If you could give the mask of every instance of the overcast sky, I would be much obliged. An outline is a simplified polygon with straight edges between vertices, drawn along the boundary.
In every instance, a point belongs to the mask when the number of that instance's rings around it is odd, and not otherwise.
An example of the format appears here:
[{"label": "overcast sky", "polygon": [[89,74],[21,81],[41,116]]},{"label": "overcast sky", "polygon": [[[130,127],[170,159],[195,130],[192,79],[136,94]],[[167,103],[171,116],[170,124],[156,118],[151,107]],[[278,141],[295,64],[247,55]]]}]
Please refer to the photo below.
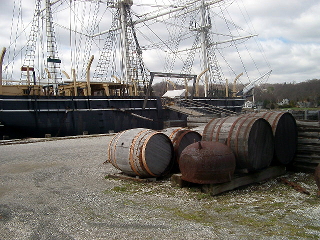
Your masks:
[{"label": "overcast sky", "polygon": [[[267,62],[265,69],[271,69],[272,73],[268,81],[270,83],[299,82],[305,81],[311,79],[320,78],[320,1],[316,0],[235,0],[246,8],[246,13],[250,17],[251,27],[250,31],[258,34],[257,42],[264,49],[263,53]],[[0,25],[1,36],[0,37],[1,47],[5,47],[10,41],[10,31],[12,16],[12,7],[14,2],[18,3],[20,0],[13,0],[7,1],[1,0],[0,14],[1,18]],[[33,15],[32,8],[34,5],[34,0],[22,0],[22,8],[29,9],[29,15]],[[235,14],[231,17],[238,25],[242,25],[243,20],[239,17],[240,13],[230,9],[230,14]],[[136,0],[135,3],[150,3],[150,0]],[[157,0],[157,4],[162,4],[166,1]],[[252,45],[248,44],[246,48],[256,48]],[[151,61],[148,67],[153,67]],[[28,11],[22,14],[28,15]],[[150,59],[154,56],[149,56]]]}]

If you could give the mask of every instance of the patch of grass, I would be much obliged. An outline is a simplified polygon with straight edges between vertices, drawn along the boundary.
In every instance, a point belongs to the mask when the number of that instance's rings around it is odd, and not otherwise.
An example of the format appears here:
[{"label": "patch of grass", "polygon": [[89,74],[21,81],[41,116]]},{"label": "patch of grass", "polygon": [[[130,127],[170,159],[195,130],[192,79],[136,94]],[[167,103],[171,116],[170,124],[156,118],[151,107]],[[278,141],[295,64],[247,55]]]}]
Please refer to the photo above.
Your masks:
[{"label": "patch of grass", "polygon": [[161,208],[171,213],[171,215],[177,216],[186,220],[193,221],[201,223],[208,223],[212,221],[212,219],[210,215],[204,210],[196,210],[198,211],[193,210],[189,211],[181,210],[180,208],[176,208],[163,206],[159,208]]},{"label": "patch of grass", "polygon": [[116,192],[127,192],[128,190],[129,189],[125,186],[115,186],[112,190]]},{"label": "patch of grass", "polygon": [[225,206],[218,206],[214,208],[214,212],[215,211],[219,213],[226,212],[230,212],[230,211],[239,209],[241,207],[238,205],[229,205]]}]

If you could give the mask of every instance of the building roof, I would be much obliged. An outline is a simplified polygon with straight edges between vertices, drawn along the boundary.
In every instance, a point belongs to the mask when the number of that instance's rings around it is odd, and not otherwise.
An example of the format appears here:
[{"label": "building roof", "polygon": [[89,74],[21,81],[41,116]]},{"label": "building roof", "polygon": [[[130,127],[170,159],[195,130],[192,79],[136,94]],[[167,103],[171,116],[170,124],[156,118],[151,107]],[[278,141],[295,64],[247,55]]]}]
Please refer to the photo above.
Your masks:
[{"label": "building roof", "polygon": [[[182,90],[170,90],[165,93],[162,97],[174,98],[177,97],[184,97],[185,95],[186,90],[184,89],[180,89]],[[188,93],[188,96],[190,96],[190,93]]]}]

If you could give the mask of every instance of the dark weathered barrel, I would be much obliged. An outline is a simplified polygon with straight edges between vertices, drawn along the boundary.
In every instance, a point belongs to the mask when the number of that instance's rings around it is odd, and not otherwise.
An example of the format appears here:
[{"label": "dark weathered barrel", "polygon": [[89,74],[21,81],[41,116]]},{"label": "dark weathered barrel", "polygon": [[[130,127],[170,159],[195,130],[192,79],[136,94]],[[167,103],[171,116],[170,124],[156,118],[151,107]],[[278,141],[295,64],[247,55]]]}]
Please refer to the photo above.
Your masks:
[{"label": "dark weathered barrel", "polygon": [[184,128],[167,128],[162,131],[161,132],[167,135],[171,140],[173,144],[175,161],[178,162],[178,161],[183,150],[189,145],[195,142],[201,141],[202,137],[200,133]]},{"label": "dark weathered barrel", "polygon": [[151,177],[157,177],[163,175],[171,166],[173,155],[173,147],[170,138],[162,133],[153,130],[142,128],[137,128],[120,132],[113,137],[109,144],[108,151],[108,160],[112,165],[130,176]]},{"label": "dark weathered barrel", "polygon": [[274,152],[274,138],[270,124],[264,119],[245,115],[241,115],[243,116],[233,117],[219,118],[211,120],[206,126],[203,133],[202,138],[203,141],[215,141],[224,143],[232,149],[236,157],[237,169],[246,169],[250,171],[258,170],[269,166],[273,158]]},{"label": "dark weathered barrel", "polygon": [[282,164],[288,164],[292,162],[294,158],[297,148],[298,136],[298,132],[295,118],[290,113],[286,112],[262,112],[256,113],[251,115],[254,116],[263,118],[269,122],[271,126],[274,135],[275,143],[275,157],[278,162]]},{"label": "dark weathered barrel", "polygon": [[204,141],[199,141],[199,142],[191,144],[185,148],[182,152],[180,157],[179,164],[183,180],[190,182],[202,184],[207,184],[220,183],[227,182],[231,180],[235,170],[236,166],[236,160],[234,155],[232,151],[229,147],[224,144],[218,142]]}]

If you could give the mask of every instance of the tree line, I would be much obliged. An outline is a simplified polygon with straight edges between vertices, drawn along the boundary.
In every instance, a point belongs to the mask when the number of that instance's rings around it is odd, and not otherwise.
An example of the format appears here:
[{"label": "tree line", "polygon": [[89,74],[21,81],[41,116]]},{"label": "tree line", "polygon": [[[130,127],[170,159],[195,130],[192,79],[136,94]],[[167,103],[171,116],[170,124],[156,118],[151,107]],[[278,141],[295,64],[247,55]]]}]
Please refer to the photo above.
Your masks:
[{"label": "tree line", "polygon": [[[255,102],[261,105],[265,108],[286,107],[297,107],[303,103],[306,107],[316,107],[320,106],[320,79],[314,79],[298,83],[283,83],[269,84],[267,83],[261,86],[256,86],[250,96],[247,97],[248,100],[253,100],[253,94]],[[186,87],[184,85],[174,84],[164,81],[163,82],[157,83],[152,86],[153,90],[153,95],[158,96],[162,96],[166,91],[176,89],[183,89]],[[217,86],[212,94],[208,94],[214,97],[226,97],[225,86]],[[284,99],[289,99],[288,104],[282,105],[277,104]],[[203,85],[199,87],[200,96],[204,96],[204,92]],[[232,96],[232,84],[229,84],[229,96]],[[243,85],[237,85],[235,89],[239,90],[243,88]],[[189,85],[188,90],[191,93],[193,89]]]},{"label": "tree line", "polygon": [[[275,106],[284,107],[296,107],[300,106],[311,107],[316,107],[320,106],[320,79],[314,79],[299,83],[265,84],[259,87],[256,87],[254,91],[255,101],[262,103],[263,107],[268,108],[277,107]],[[287,99],[289,100],[288,104],[278,106],[283,99]]]}]

